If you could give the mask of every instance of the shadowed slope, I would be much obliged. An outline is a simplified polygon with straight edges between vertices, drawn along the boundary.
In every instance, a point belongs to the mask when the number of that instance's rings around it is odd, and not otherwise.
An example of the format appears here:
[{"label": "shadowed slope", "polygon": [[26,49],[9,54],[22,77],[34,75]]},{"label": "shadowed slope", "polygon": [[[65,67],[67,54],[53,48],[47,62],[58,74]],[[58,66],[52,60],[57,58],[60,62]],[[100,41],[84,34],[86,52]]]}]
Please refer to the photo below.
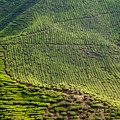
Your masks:
[{"label": "shadowed slope", "polygon": [[[21,14],[29,8],[33,6],[35,5],[33,4],[35,4],[40,0],[23,0],[22,3],[17,6],[16,8],[16,5],[14,9],[13,7],[13,11],[12,11],[7,15],[0,21],[0,31],[2,31],[6,26],[7,28],[7,24],[8,25],[12,22]],[[13,32],[13,29],[12,29],[14,25],[13,26],[11,25],[12,28],[8,29],[9,32],[6,34],[11,34],[12,36],[11,31],[12,30]],[[3,5],[5,6],[4,3]],[[27,27],[26,25],[25,27]]]}]

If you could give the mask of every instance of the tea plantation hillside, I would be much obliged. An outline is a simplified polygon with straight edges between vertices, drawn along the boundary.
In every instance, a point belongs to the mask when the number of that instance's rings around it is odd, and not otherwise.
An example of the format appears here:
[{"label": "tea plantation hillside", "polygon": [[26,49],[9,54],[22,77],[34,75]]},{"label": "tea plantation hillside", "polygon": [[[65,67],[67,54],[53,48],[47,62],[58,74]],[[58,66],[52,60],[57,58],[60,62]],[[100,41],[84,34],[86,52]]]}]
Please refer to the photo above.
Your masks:
[{"label": "tea plantation hillside", "polygon": [[75,87],[80,90],[100,98],[109,101],[114,106],[120,106],[120,0],[17,0],[19,1],[11,0],[12,1],[4,0],[0,0],[0,43],[1,51],[3,59],[4,72],[8,75],[10,80],[17,81],[18,84],[23,83],[32,86],[46,85],[50,86],[55,85],[53,86],[57,88],[60,84],[77,86]]},{"label": "tea plantation hillside", "polygon": [[72,85],[58,84],[57,83],[57,87],[53,85],[52,86],[45,84],[40,84],[36,86],[32,85],[28,83],[27,84],[16,82],[15,80],[11,80],[11,79],[5,72],[5,67],[3,64],[4,57],[3,52],[0,47],[1,54],[0,52],[0,63],[1,67],[0,72],[0,120],[77,120],[81,119],[90,120],[96,120],[107,119],[109,120],[120,119],[120,109],[117,105],[113,105],[109,102],[100,98],[93,96],[95,95],[90,95]]}]

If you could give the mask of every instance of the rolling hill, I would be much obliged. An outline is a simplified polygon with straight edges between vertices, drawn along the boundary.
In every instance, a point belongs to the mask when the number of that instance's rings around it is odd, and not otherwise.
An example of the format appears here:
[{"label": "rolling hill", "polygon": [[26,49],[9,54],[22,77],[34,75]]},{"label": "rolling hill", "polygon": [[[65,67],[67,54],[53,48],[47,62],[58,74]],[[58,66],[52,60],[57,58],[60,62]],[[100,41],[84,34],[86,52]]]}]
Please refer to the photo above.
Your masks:
[{"label": "rolling hill", "polygon": [[[23,119],[59,119],[91,119],[97,115],[97,119],[120,119],[119,109],[120,105],[120,31],[120,0],[46,0],[0,0],[0,34],[1,68],[0,76],[1,78],[1,93],[5,94],[4,99],[0,98],[2,106],[2,115],[1,119],[17,119],[16,117],[5,118],[5,113],[4,110],[9,114],[9,110],[7,107],[12,111],[16,110],[17,111],[15,116],[24,116]],[[70,99],[75,105],[71,104],[72,110],[67,106],[64,108],[60,101],[64,101],[65,103]],[[78,107],[85,104],[86,108],[84,110],[83,105],[81,111],[85,111],[81,115]],[[11,99],[10,105],[8,105],[2,101]],[[101,116],[97,114],[100,111],[95,109],[98,108],[102,111]],[[54,94],[60,97],[60,100],[56,101],[56,98]],[[31,115],[34,111],[38,111],[37,115],[33,114],[33,118]],[[14,94],[18,96],[18,100],[13,98]],[[40,100],[39,96],[41,96],[42,102],[40,107]],[[75,98],[75,96],[79,97],[83,96],[82,100],[78,98]],[[36,109],[28,110],[37,105]],[[93,110],[88,112],[90,105]],[[56,107],[51,107],[53,104],[57,103]],[[69,116],[77,116],[74,118],[69,118]],[[64,113],[62,115],[60,109],[62,109]],[[24,115],[24,111],[27,111],[26,116]],[[74,108],[78,112],[73,112]],[[14,116],[13,111],[10,116]],[[31,99],[32,95],[36,98]],[[46,92],[51,91],[49,95]],[[65,109],[69,110],[67,114]],[[67,98],[63,99],[66,94]],[[81,102],[76,103],[79,99]],[[14,89],[10,89],[12,85]],[[7,95],[5,91],[9,91]],[[25,108],[21,108],[23,104]],[[45,106],[49,106],[47,110]],[[94,101],[91,106],[91,101]],[[86,95],[86,100],[84,99]],[[93,105],[99,103],[95,106]],[[104,106],[105,103],[107,107]],[[12,105],[15,107],[10,107]]]}]

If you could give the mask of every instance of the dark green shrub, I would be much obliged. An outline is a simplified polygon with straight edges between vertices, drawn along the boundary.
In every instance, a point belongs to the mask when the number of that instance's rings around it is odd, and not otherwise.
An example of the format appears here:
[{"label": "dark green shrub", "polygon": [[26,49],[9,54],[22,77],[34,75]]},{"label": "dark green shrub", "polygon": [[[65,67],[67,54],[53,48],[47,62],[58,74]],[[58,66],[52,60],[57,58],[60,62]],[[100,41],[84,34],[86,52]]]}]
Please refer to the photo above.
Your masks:
[{"label": "dark green shrub", "polygon": [[103,105],[98,103],[99,104],[92,104],[91,107],[96,108],[103,108]]},{"label": "dark green shrub", "polygon": [[56,107],[54,108],[56,112],[57,110],[57,112],[60,111],[62,112],[67,111],[66,108],[60,107]]},{"label": "dark green shrub", "polygon": [[66,112],[61,112],[60,114],[64,116],[68,115],[67,114]]},{"label": "dark green shrub", "polygon": [[66,112],[68,113],[68,114],[73,116],[79,114],[77,112],[71,111]]},{"label": "dark green shrub", "polygon": [[93,113],[95,110],[91,108],[87,110],[90,112]]}]

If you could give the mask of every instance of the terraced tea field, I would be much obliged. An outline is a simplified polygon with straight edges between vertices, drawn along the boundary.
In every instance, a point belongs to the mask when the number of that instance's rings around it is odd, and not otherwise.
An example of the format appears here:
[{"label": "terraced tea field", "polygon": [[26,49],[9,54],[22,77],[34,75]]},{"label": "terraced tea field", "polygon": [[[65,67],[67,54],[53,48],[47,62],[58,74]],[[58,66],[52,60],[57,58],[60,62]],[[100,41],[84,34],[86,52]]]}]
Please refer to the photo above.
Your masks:
[{"label": "terraced tea field", "polygon": [[[23,98],[19,98],[24,100],[24,96],[22,92],[27,84],[27,88],[25,90],[29,91],[29,89],[39,91],[38,87],[46,85],[48,87],[43,87],[41,91],[46,95],[47,90],[49,85],[50,92],[53,85],[57,90],[55,94],[62,96],[66,95],[60,86],[63,85],[68,87],[67,90],[69,92],[70,86],[74,86],[72,90],[66,99],[62,98],[60,102],[57,101],[58,104],[53,107],[54,105],[47,108],[44,115],[42,113],[41,119],[48,119],[47,117],[51,118],[51,119],[59,117],[61,115],[66,116],[70,119],[86,119],[91,118],[97,114],[100,110],[96,110],[91,114],[90,110],[89,117],[84,116],[88,114],[89,102],[91,102],[88,96],[93,95],[97,98],[102,99],[111,103],[110,105],[120,107],[120,31],[120,1],[118,0],[48,0],[35,0],[37,1],[29,0],[15,1],[11,2],[0,1],[0,41],[2,61],[1,64],[3,67],[2,71],[4,71],[7,76],[10,76],[9,81],[6,81],[8,85],[17,84],[16,88],[18,92],[19,91]],[[72,111],[67,113],[66,114],[66,109],[72,109],[66,105],[66,107],[63,107],[62,100],[66,103],[70,96],[70,101],[69,101],[72,105],[74,110],[73,101],[74,105],[80,106],[84,104],[88,107],[81,116],[79,109],[79,113],[76,106],[77,112]],[[113,116],[108,115],[106,118],[106,106],[103,111],[103,102],[98,102],[102,116],[98,115],[96,116],[103,119],[118,119],[119,114],[118,110]],[[87,100],[86,100],[78,104],[75,97],[70,94],[80,95],[74,93],[74,89],[76,89],[83,93],[87,94]],[[75,115],[76,118],[69,118],[70,115]],[[60,113],[59,109],[63,109],[62,114]],[[25,119],[29,116],[29,111],[28,113]],[[21,82],[23,86],[21,90]],[[34,93],[29,95],[33,96]],[[14,83],[11,83],[13,79]],[[3,83],[1,87],[4,87]],[[10,6],[8,9],[8,4]],[[55,92],[55,90],[51,92]],[[43,100],[43,102],[47,103]],[[48,103],[50,103],[49,99]],[[26,101],[25,104],[26,107]]]},{"label": "terraced tea field", "polygon": [[0,119],[3,120],[51,120],[49,119],[53,120],[60,119],[58,120],[69,119],[75,119],[73,120],[82,119],[88,120],[93,119],[99,119],[97,120],[106,119],[119,119],[120,117],[120,111],[119,107],[111,105],[110,103],[105,100],[101,100],[100,98],[96,98],[94,95],[90,95],[78,89],[74,86],[72,85],[58,84],[57,87],[53,85],[52,86],[47,84],[40,84],[37,86],[32,85],[28,83],[24,84],[14,81],[16,80],[11,80],[9,76],[5,73],[4,69],[6,69],[2,65],[3,54],[1,54],[0,59],[1,70],[0,71]]}]

